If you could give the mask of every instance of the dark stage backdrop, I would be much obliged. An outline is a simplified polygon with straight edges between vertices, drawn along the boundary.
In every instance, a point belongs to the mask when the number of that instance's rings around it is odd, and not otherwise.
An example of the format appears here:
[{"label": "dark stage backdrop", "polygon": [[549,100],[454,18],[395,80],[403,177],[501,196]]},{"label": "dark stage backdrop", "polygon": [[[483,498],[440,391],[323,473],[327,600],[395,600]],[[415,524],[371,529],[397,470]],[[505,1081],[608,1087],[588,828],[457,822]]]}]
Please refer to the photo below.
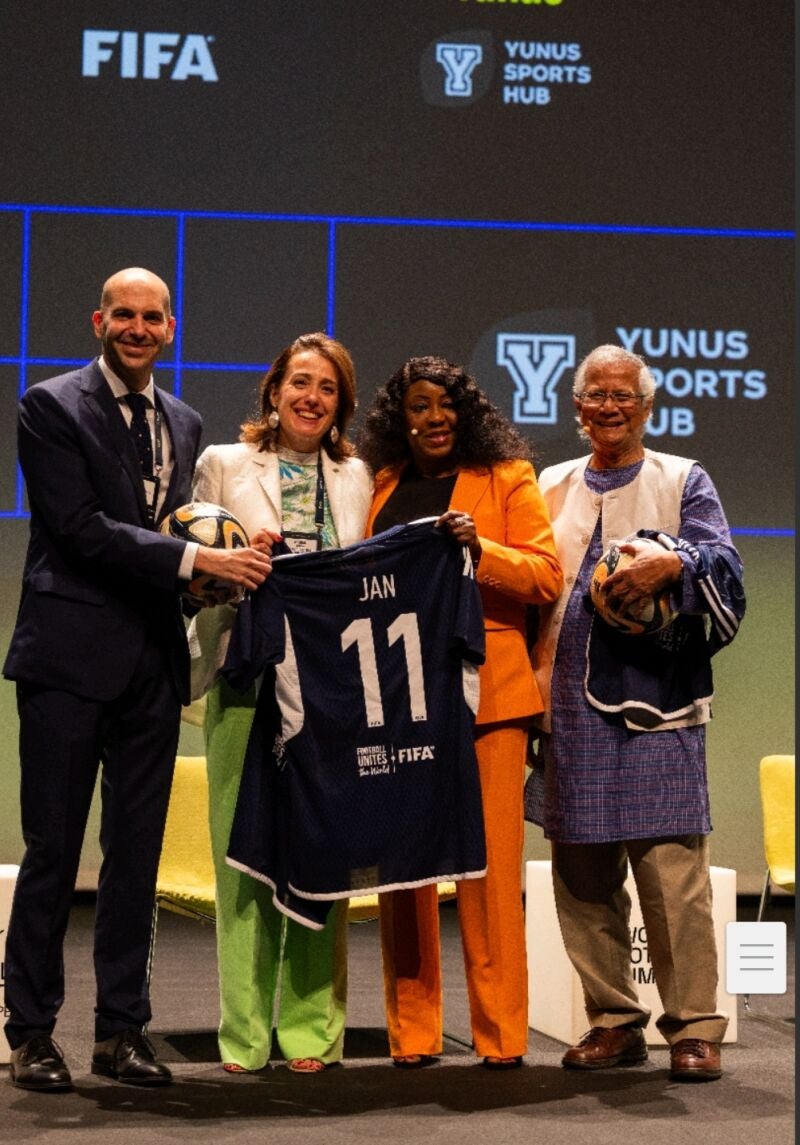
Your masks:
[{"label": "dark stage backdrop", "polygon": [[[2,158],[0,182],[0,493],[4,642],[13,620],[25,535],[26,506],[12,439],[16,399],[28,385],[87,360],[96,351],[89,321],[103,279],[126,264],[150,266],[171,284],[179,331],[157,377],[203,413],[206,443],[235,439],[267,363],[297,333],[323,328],[345,341],[357,362],[362,410],[375,387],[410,355],[434,352],[468,364],[493,399],[534,443],[541,466],[578,452],[570,395],[573,367],[597,342],[618,342],[646,355],[660,384],[648,445],[700,459],[715,479],[747,560],[753,616],[723,669],[739,723],[724,742],[742,745],[742,720],[750,727],[738,773],[761,751],[786,750],[791,734],[790,649],[793,501],[793,5],[787,0],[380,0],[263,0],[257,3],[52,2],[5,4],[0,15]],[[15,747],[10,735],[0,776],[14,783]],[[757,830],[750,826],[747,865],[756,866]],[[734,768],[727,749],[713,756],[713,763]],[[13,724],[13,695],[5,685],[4,702]],[[4,825],[0,837],[15,839],[16,826]],[[748,770],[747,797],[758,797]]]}]

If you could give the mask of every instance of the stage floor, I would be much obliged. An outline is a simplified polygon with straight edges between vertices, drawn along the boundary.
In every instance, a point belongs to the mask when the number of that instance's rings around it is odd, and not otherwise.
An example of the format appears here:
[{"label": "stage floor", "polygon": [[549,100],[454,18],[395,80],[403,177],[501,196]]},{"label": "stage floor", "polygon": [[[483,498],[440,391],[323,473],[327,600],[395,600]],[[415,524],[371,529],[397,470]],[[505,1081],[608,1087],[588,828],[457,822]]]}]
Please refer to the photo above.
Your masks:
[{"label": "stage floor", "polygon": [[[525,1067],[508,1073],[491,1073],[478,1067],[472,1053],[456,909],[451,903],[442,908],[446,1045],[439,1064],[419,1072],[403,1072],[390,1067],[383,1017],[378,930],[374,921],[350,926],[350,998],[344,1064],[313,1077],[290,1074],[279,1056],[259,1075],[225,1075],[219,1064],[215,1034],[217,1013],[214,929],[162,911],[153,967],[153,1040],[174,1071],[176,1083],[168,1089],[148,1092],[94,1077],[89,1072],[94,984],[91,961],[92,899],[79,896],[73,910],[66,951],[67,998],[55,1033],[73,1072],[75,1092],[63,1095],[38,1095],[14,1089],[0,1066],[0,1137],[18,1143],[46,1140],[47,1145],[127,1145],[132,1141],[181,1143],[237,1141],[237,1145],[299,1145],[312,1137],[334,1143],[449,1145],[575,1145],[575,1141],[598,1145],[671,1145],[690,1136],[706,1145],[785,1145],[794,1140],[794,1023],[775,1021],[794,1014],[794,899],[782,898],[771,906],[768,918],[788,924],[790,989],[786,996],[754,996],[752,1005],[767,1018],[745,1017],[740,999],[738,1044],[723,1049],[724,1078],[702,1086],[670,1083],[667,1049],[651,1049],[649,1062],[640,1067],[587,1074],[560,1069],[564,1045],[531,1031]],[[741,920],[754,918],[756,901],[746,898],[738,903]]]}]

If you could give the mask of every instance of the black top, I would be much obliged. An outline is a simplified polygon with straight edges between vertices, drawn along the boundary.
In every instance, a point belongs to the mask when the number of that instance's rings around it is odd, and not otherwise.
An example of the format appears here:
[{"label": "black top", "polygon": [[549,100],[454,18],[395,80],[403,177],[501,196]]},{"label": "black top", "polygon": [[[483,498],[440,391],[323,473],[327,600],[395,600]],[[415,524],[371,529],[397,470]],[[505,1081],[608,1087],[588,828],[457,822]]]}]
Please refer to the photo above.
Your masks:
[{"label": "black top", "polygon": [[411,465],[404,471],[396,488],[376,517],[373,527],[374,533],[382,532],[398,524],[404,524],[419,518],[442,515],[448,508],[458,474],[441,477],[424,477]]}]

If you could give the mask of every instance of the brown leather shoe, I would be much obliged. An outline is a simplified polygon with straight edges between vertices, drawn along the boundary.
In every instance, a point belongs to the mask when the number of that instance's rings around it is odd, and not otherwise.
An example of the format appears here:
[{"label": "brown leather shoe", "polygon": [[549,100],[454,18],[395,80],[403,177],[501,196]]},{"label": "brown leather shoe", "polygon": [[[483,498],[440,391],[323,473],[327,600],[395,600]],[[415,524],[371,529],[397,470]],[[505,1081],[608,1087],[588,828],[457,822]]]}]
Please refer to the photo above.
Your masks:
[{"label": "brown leather shoe", "polygon": [[590,1070],[608,1068],[620,1065],[634,1065],[645,1061],[648,1055],[644,1035],[641,1028],[627,1025],[610,1028],[592,1027],[582,1038],[578,1045],[570,1048],[562,1059],[562,1064],[565,1068]]},{"label": "brown leather shoe", "polygon": [[685,1038],[670,1046],[670,1079],[676,1081],[704,1081],[715,1080],[721,1077],[721,1049],[719,1044],[696,1038]]}]

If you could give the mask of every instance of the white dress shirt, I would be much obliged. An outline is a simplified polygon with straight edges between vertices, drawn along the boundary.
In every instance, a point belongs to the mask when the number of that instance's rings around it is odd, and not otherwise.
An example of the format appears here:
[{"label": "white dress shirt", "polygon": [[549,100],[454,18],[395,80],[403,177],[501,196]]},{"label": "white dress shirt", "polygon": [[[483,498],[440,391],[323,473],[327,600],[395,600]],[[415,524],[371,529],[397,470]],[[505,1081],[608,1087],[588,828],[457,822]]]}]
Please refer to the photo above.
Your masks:
[{"label": "white dress shirt", "polygon": [[[158,475],[160,479],[159,490],[155,510],[156,520],[161,513],[171,477],[174,461],[170,436],[164,418],[159,418],[159,425],[161,436],[161,465]],[[116,375],[102,355],[99,359],[99,366],[113,393],[127,426],[132,426],[133,412],[126,399],[130,391],[127,385]],[[154,456],[157,455],[155,436],[156,427],[155,412],[155,387],[152,374],[146,386],[141,392],[147,401],[146,417],[149,425]],[[178,574],[180,579],[190,580],[193,572],[198,546],[195,542],[187,542],[185,551],[180,564]]]}]

